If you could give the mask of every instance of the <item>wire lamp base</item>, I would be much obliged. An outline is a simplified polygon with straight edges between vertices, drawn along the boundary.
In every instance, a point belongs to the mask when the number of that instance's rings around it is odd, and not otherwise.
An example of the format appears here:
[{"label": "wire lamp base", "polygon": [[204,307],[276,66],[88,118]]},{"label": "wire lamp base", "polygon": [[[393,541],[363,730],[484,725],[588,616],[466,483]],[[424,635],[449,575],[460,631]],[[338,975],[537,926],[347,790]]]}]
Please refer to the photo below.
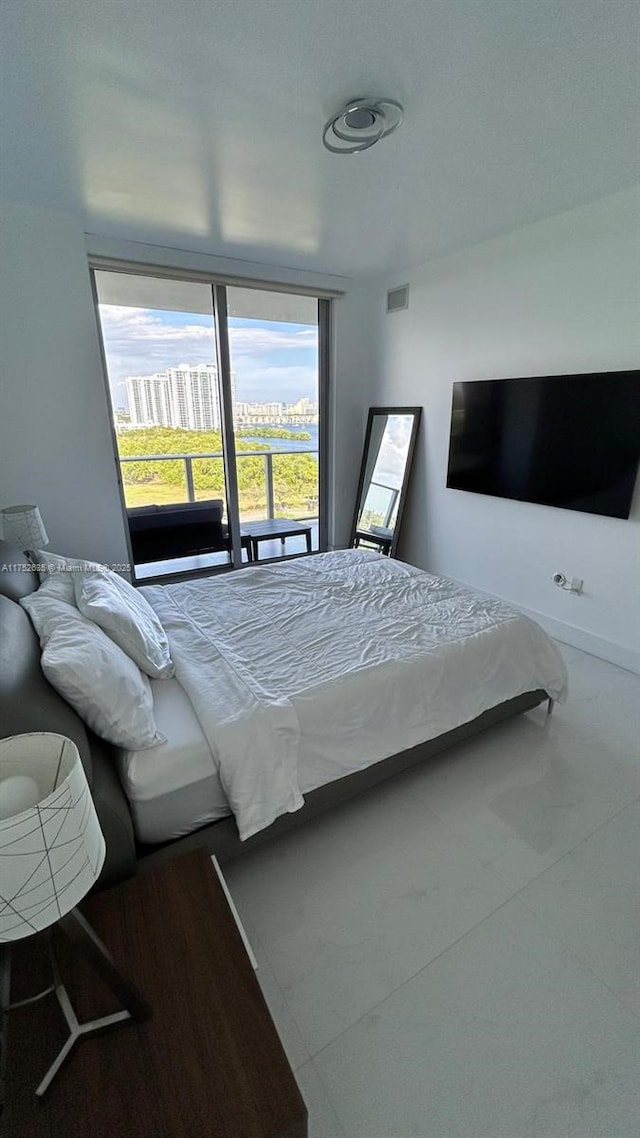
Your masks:
[{"label": "wire lamp base", "polygon": [[37,995],[15,1003],[10,1003],[11,972],[10,945],[0,946],[0,993],[2,1012],[2,1030],[0,1042],[0,1111],[4,1100],[4,1090],[6,1071],[8,1023],[9,1013],[33,1004],[55,992],[69,1030],[69,1035],[58,1055],[35,1091],[37,1098],[44,1095],[78,1041],[89,1036],[104,1032],[125,1022],[141,1022],[151,1016],[152,1009],[133,984],[119,973],[109,952],[78,909],[73,909],[57,923],[56,928],[61,930],[71,943],[83,952],[94,969],[123,1005],[123,1010],[85,1023],[79,1023],[61,978],[50,937],[49,942],[53,983]]}]

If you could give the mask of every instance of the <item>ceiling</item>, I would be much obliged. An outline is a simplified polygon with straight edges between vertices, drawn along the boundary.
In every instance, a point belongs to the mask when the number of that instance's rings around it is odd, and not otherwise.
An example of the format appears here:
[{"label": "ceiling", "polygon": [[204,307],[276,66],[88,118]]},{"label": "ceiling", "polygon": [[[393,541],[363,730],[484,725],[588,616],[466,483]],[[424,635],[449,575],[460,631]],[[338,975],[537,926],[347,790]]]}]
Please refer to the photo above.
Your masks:
[{"label": "ceiling", "polygon": [[[89,232],[352,277],[419,263],[628,187],[640,179],[640,4],[631,0],[248,0],[1,0],[0,17],[2,48],[2,196],[76,212]],[[335,157],[320,144],[323,123],[349,96],[386,95],[405,104],[405,122],[395,134],[361,155]]]}]

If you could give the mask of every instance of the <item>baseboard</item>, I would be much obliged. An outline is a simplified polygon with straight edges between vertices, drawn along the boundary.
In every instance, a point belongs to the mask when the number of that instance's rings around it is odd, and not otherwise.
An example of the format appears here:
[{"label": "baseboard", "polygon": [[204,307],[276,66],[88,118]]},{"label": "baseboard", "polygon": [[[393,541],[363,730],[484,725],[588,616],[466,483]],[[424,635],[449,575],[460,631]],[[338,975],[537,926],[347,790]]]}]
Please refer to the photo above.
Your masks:
[{"label": "baseboard", "polygon": [[549,617],[520,605],[512,605],[536,621],[551,637],[635,673],[640,675],[640,651],[584,630],[557,619]]},{"label": "baseboard", "polygon": [[[614,664],[636,674],[640,674],[640,651],[629,646],[621,644],[536,611],[505,597],[499,597],[481,588],[480,591],[491,595],[517,609],[537,622],[552,638]],[[464,587],[478,589],[471,583],[455,578],[451,578]]]}]

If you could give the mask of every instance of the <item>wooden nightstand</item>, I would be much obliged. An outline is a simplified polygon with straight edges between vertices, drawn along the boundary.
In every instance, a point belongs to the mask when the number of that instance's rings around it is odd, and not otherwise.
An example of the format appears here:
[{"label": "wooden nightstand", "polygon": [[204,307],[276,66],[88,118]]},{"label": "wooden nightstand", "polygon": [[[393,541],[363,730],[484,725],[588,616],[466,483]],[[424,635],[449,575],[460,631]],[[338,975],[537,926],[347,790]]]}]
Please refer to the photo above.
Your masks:
[{"label": "wooden nightstand", "polygon": [[[307,1111],[266,1005],[229,905],[207,852],[198,851],[166,863],[91,899],[80,906],[124,973],[137,984],[154,1009],[149,1022],[128,1025],[81,1043],[41,1103],[32,1094],[64,1033],[61,1014],[54,997],[11,1014],[6,1101],[0,1133],[15,1138],[255,1138],[307,1138]],[[88,966],[59,938],[59,963],[80,1020],[115,1011],[114,1000]],[[36,941],[24,941],[15,950],[14,999],[36,992],[45,978],[46,959]]]}]

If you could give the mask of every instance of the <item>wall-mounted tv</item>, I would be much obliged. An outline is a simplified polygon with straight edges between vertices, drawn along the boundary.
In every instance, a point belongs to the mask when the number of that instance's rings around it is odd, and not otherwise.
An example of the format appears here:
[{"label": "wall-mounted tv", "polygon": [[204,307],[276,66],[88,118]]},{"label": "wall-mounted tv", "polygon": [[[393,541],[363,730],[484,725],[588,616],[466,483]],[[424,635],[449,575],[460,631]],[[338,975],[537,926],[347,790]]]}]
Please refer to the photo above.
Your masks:
[{"label": "wall-mounted tv", "polygon": [[620,518],[628,518],[640,459],[640,370],[589,374],[562,375],[454,383],[447,486],[466,491]]}]

